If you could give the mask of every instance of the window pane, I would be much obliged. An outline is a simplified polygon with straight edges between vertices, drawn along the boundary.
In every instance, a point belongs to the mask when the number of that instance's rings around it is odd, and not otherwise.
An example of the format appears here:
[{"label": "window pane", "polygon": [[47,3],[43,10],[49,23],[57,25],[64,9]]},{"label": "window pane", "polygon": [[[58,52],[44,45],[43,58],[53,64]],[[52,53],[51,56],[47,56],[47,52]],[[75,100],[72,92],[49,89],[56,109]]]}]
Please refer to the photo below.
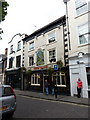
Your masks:
[{"label": "window pane", "polygon": [[50,43],[55,41],[55,32],[51,32],[53,33],[49,33],[48,36],[48,42]]},{"label": "window pane", "polygon": [[80,44],[87,43],[88,43],[89,34],[88,23],[84,24],[78,27],[79,35],[79,40]]},{"label": "window pane", "polygon": [[86,0],[76,0],[75,3],[76,7],[76,11],[77,15],[79,15],[87,11],[88,10],[88,6],[87,5]]},{"label": "window pane", "polygon": [[29,45],[29,50],[35,49],[34,48],[34,42],[31,42]]},{"label": "window pane", "polygon": [[37,76],[35,74],[35,83],[33,84],[37,84]]},{"label": "window pane", "polygon": [[90,88],[90,74],[88,74],[87,77],[88,85],[89,90]]},{"label": "window pane", "polygon": [[34,56],[30,56],[29,59],[29,66],[35,65],[34,64]]},{"label": "window pane", "polygon": [[13,51],[13,45],[11,45],[10,48],[10,53],[14,52]]},{"label": "window pane", "polygon": [[60,76],[57,76],[57,85],[60,85]]},{"label": "window pane", "polygon": [[56,51],[54,50],[50,51],[49,52],[49,61],[52,62],[52,61],[55,62],[56,60]]},{"label": "window pane", "polygon": [[21,65],[21,56],[22,55],[16,57],[16,67],[20,67]]},{"label": "window pane", "polygon": [[34,74],[31,76],[31,84],[39,84],[40,86],[40,77],[38,73]]},{"label": "window pane", "polygon": [[88,35],[82,35],[84,36],[79,36],[80,44],[87,43],[88,43]]},{"label": "window pane", "polygon": [[8,96],[13,95],[11,88],[7,87],[5,88],[4,89],[4,96]]},{"label": "window pane", "polygon": [[62,80],[62,85],[66,85],[65,76],[61,76]]},{"label": "window pane", "polygon": [[33,81],[30,83],[34,84],[34,77],[33,75],[31,79]]},{"label": "window pane", "polygon": [[17,50],[20,50],[21,48],[21,41],[19,41],[18,44]]}]

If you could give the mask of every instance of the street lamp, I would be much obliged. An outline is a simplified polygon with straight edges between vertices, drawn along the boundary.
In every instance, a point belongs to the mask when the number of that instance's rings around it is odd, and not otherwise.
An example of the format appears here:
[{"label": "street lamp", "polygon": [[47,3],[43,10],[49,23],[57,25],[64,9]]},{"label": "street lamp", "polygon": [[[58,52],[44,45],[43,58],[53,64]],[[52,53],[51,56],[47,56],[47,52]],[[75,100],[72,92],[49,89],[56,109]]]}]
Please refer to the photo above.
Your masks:
[{"label": "street lamp", "polygon": [[69,46],[69,50],[71,50],[70,40],[70,36],[69,27],[68,15],[68,11],[67,2],[71,0],[63,0],[63,1],[66,6],[66,22],[67,28],[68,38]]}]

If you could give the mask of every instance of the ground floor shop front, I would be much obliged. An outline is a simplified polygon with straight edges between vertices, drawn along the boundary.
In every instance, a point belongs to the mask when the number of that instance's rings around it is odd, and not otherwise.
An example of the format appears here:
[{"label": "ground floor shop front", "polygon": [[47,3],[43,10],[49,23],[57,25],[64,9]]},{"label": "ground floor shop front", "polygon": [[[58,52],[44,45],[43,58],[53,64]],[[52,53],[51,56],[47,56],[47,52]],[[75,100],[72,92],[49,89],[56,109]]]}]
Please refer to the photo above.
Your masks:
[{"label": "ground floor shop front", "polygon": [[9,84],[10,85],[14,88],[17,89],[21,89],[22,87],[22,74],[20,69],[14,69],[12,70],[7,70],[6,73],[6,77],[5,84]]},{"label": "ground floor shop front", "polygon": [[55,82],[55,86],[57,86],[58,92],[58,94],[63,94],[70,95],[70,87],[69,72],[69,68],[67,67],[65,67],[61,70],[63,71],[58,70],[54,70],[53,73],[49,75],[47,69],[36,69],[32,70],[32,73],[31,74],[27,74],[27,72],[22,72],[21,69],[16,69],[15,71],[15,69],[7,71],[6,72],[6,84],[10,84],[14,89],[27,90],[35,91],[39,92],[43,92],[44,94],[45,90],[45,80],[47,79],[49,84],[48,86],[50,95],[51,93],[51,83],[53,79]]},{"label": "ground floor shop front", "polygon": [[45,80],[49,81],[48,82],[49,94],[51,94],[51,84],[52,80],[55,81],[55,86],[57,86],[58,92],[58,94],[65,94],[70,95],[70,87],[69,72],[69,68],[63,68],[63,69],[62,71],[58,70],[54,70],[52,74],[53,75],[49,75],[47,69],[41,69],[33,70],[31,76],[26,79],[26,89],[33,91],[40,91],[44,93],[45,91]]}]

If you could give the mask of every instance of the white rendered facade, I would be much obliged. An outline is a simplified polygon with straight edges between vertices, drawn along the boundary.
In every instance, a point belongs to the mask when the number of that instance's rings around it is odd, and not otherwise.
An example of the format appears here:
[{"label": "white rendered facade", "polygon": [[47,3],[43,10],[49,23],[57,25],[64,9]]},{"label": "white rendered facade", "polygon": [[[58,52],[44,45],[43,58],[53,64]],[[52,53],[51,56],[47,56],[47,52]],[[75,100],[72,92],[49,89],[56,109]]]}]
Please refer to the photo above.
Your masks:
[{"label": "white rendered facade", "polygon": [[89,17],[90,13],[90,9],[89,7],[90,1],[88,0],[71,0],[67,3],[68,7],[68,16],[69,24],[70,36],[71,50],[69,50],[69,64],[70,76],[71,92],[71,96],[73,96],[77,94],[77,87],[76,82],[79,77],[82,80],[83,84],[82,93],[82,97],[86,98],[90,97],[89,95],[90,87],[89,88],[90,84],[90,21]]},{"label": "white rendered facade", "polygon": [[[60,60],[61,58],[64,63],[64,56],[63,58],[64,54],[64,50],[63,47],[64,49],[63,42],[63,27],[61,26],[59,30],[59,28],[55,28],[55,29],[48,32],[43,35],[43,34],[39,36],[36,38],[36,37],[26,43],[25,48],[25,67],[28,68],[29,68],[29,67],[33,69],[35,67],[37,67],[36,60],[36,52],[40,49],[44,51],[44,64],[40,66],[43,66],[51,64],[49,60],[49,51],[55,50],[55,55],[56,61]],[[50,43],[48,41],[48,34],[52,32],[56,33],[55,34],[55,41]],[[29,65],[29,56],[33,56],[34,54],[34,64],[30,66]],[[34,47],[31,49],[29,49],[29,44],[34,42],[34,46],[33,44]]]},{"label": "white rendered facade", "polygon": [[[53,80],[57,79],[57,85],[61,90],[61,88],[67,91],[67,89],[71,86],[66,82],[69,82],[69,80],[66,80],[66,73],[65,71],[63,72],[59,70],[60,69],[55,70],[54,66],[58,64],[56,62],[61,60],[63,62],[63,66],[64,68],[68,66],[68,48],[67,50],[68,43],[66,38],[67,38],[66,20],[66,16],[64,16],[60,18],[45,26],[36,31],[29,36],[24,39],[24,65],[27,70],[32,70],[33,74],[31,76],[31,80],[27,81],[27,84],[30,83],[30,86],[33,86],[33,88],[42,85],[40,84],[42,81],[40,80],[43,80],[43,89],[44,89],[44,80],[47,79],[49,80],[49,82],[51,82],[51,78],[50,80],[49,79],[47,70],[50,68],[54,68],[54,72],[52,78]],[[44,92],[44,90],[42,91]],[[67,86],[68,85],[70,86]]]},{"label": "white rendered facade", "polygon": [[[17,69],[18,67],[22,67],[22,58],[23,54],[22,56],[23,52],[23,41],[21,40],[25,37],[24,33],[22,36],[19,32],[19,34],[16,34],[8,44],[8,52],[7,65],[7,70],[9,71]],[[20,65],[19,66],[15,65],[18,64],[16,62],[16,58],[17,56],[21,56],[20,63]],[[9,62],[12,57],[12,64],[10,67],[10,62]]]}]

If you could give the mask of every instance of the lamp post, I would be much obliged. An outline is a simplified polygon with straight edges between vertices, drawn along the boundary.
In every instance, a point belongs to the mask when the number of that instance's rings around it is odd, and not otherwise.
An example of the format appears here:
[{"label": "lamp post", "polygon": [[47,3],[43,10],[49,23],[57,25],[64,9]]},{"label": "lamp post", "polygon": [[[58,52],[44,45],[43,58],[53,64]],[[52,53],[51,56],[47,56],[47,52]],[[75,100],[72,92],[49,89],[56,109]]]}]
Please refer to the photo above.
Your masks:
[{"label": "lamp post", "polygon": [[63,0],[63,1],[66,6],[66,19],[67,31],[68,35],[67,33],[68,37],[69,46],[69,50],[71,50],[70,37],[69,25],[68,16],[68,11],[67,2],[71,0]]}]

